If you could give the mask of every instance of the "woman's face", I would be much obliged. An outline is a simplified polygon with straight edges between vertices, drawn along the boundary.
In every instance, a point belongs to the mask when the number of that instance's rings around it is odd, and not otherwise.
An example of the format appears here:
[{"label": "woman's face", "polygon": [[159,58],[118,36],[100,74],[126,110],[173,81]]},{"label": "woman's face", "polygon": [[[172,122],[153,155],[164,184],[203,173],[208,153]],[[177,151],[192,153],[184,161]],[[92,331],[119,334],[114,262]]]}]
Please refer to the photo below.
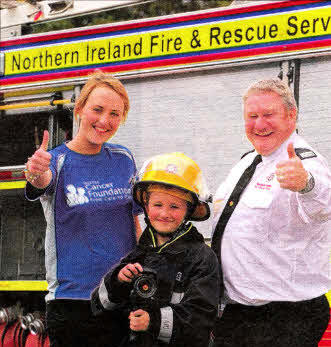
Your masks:
[{"label": "woman's face", "polygon": [[77,112],[81,121],[79,131],[77,135],[80,141],[79,142],[83,149],[90,149],[94,148],[99,151],[103,143],[110,139],[116,132],[123,118],[124,108],[124,103],[120,95],[109,87],[105,86],[95,87],[90,94],[84,106],[79,110]]},{"label": "woman's face", "polygon": [[183,221],[186,215],[187,211],[187,203],[184,199],[162,192],[155,192],[150,192],[148,203],[146,208],[149,219],[152,226],[158,231],[162,233],[171,233],[177,230]]}]

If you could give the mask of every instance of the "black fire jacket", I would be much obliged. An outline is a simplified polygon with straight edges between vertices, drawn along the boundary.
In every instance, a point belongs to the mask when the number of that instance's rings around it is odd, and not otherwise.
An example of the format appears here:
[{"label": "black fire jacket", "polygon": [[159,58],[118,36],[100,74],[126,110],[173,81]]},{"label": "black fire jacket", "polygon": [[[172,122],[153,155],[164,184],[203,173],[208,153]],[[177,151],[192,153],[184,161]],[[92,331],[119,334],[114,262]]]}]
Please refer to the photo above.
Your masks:
[{"label": "black fire jacket", "polygon": [[[95,314],[107,310],[126,315],[126,322],[129,312],[133,309],[141,308],[150,313],[150,324],[147,332],[142,334],[149,335],[150,343],[144,342],[144,346],[195,347],[201,347],[208,346],[209,337],[217,312],[220,282],[217,258],[213,252],[204,242],[203,237],[190,222],[182,230],[179,235],[158,248],[153,233],[150,228],[146,228],[140,239],[137,248],[126,257],[122,259],[120,263],[104,276],[99,287],[94,290],[91,298],[92,310]],[[139,303],[136,302],[136,292],[133,288],[133,284],[121,283],[117,280],[118,273],[126,264],[140,262],[143,268],[150,268],[157,273],[155,281],[157,289],[152,298],[144,299],[139,296]],[[127,329],[127,335],[131,334]]]}]

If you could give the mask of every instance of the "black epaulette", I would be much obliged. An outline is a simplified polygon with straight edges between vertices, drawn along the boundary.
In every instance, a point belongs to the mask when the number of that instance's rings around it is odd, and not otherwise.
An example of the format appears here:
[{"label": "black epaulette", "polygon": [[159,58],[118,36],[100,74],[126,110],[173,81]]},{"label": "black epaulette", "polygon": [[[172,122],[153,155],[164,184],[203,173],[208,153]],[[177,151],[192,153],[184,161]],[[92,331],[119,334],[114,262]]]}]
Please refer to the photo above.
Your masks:
[{"label": "black epaulette", "polygon": [[250,153],[254,152],[256,150],[254,149],[252,150],[251,150],[245,153],[241,156],[241,160],[242,159],[247,155]]},{"label": "black epaulette", "polygon": [[[295,148],[295,152],[298,157],[302,160],[311,158],[316,157],[317,157],[316,153],[309,149],[305,148]],[[255,151],[254,149],[244,153],[241,157],[242,160],[247,154],[251,153]]]},{"label": "black epaulette", "polygon": [[302,160],[312,158],[317,156],[312,150],[305,148],[295,148],[295,152],[298,157]]}]

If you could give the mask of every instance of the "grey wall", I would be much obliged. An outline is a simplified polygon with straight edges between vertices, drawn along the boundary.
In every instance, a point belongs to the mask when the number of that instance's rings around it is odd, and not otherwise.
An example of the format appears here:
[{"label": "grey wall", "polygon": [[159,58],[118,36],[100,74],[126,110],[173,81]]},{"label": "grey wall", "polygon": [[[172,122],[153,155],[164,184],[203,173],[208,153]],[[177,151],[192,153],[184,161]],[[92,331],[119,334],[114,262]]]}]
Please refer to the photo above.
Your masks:
[{"label": "grey wall", "polygon": [[[133,80],[124,82],[128,90],[131,102],[131,108],[127,122],[119,131],[113,141],[124,145],[131,149],[137,159],[137,166],[141,167],[144,160],[154,155],[167,152],[180,151],[193,158],[201,167],[205,175],[209,189],[214,194],[219,184],[226,176],[230,169],[240,158],[242,154],[251,148],[245,137],[242,116],[242,94],[249,84],[258,79],[271,76],[276,77],[279,71],[279,63],[268,64],[177,74],[170,74],[166,76]],[[211,225],[210,221],[196,223],[206,237],[210,237]]]},{"label": "grey wall", "polygon": [[[280,71],[279,62],[185,73],[147,78],[142,78],[124,81],[130,95],[131,107],[127,122],[119,131],[112,141],[127,146],[135,155],[139,169],[146,158],[157,154],[175,151],[181,151],[195,159],[204,172],[210,191],[214,194],[219,184],[226,176],[230,169],[240,158],[242,154],[252,148],[245,137],[242,116],[242,95],[249,84],[258,79],[268,77],[276,77]],[[319,151],[326,157],[331,165],[331,57],[302,59],[300,77],[299,100],[300,107],[298,128],[300,133]],[[196,224],[206,237],[211,237],[211,220]]]},{"label": "grey wall", "polygon": [[298,122],[299,128],[299,133],[304,136],[307,141],[323,155],[327,158],[330,167],[331,165],[331,57],[322,57],[303,60],[301,66],[299,100],[299,118]]}]

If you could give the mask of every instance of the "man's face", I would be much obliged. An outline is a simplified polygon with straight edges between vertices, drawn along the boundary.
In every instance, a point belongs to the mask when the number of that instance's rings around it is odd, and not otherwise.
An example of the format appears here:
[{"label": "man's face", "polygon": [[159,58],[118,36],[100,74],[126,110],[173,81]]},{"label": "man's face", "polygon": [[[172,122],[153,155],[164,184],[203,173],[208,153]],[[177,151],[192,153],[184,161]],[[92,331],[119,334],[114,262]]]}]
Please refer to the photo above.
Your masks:
[{"label": "man's face", "polygon": [[258,91],[250,93],[244,104],[244,116],[246,135],[248,139],[252,144],[258,153],[264,156],[268,156],[281,146],[282,143],[287,140],[295,129],[296,125],[296,110],[294,109],[288,110],[284,104],[282,98],[277,94],[273,92],[261,92]]}]

